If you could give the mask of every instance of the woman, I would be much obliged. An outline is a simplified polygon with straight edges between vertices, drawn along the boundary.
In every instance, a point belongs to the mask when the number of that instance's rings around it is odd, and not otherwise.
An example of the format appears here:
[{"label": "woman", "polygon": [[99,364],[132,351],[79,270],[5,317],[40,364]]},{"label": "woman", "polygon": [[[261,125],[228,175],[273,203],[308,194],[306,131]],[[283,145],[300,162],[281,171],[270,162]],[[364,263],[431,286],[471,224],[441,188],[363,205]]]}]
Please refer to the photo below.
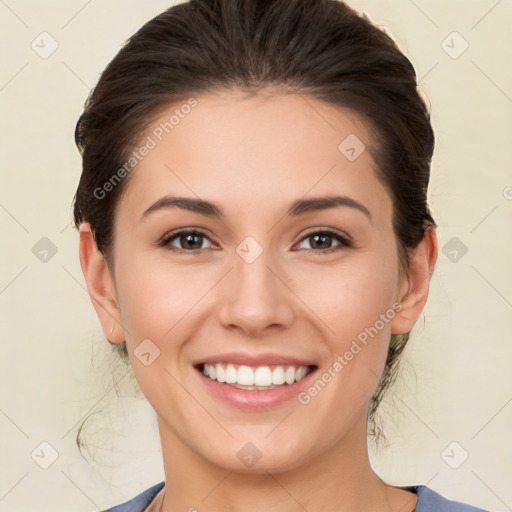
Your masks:
[{"label": "woman", "polygon": [[479,509],[445,499],[424,485],[398,487],[387,484],[373,470],[368,459],[367,435],[379,436],[374,411],[394,377],[398,359],[424,307],[437,257],[436,226],[426,200],[434,138],[428,112],[418,93],[413,66],[385,33],[336,0],[194,0],[173,7],[147,23],[130,39],[104,71],[77,125],[76,140],[84,159],[73,212],[80,235],[80,259],[88,289],[106,338],[129,357],[138,383],[157,415],[166,480],[110,511],[249,510],[475,511]]}]

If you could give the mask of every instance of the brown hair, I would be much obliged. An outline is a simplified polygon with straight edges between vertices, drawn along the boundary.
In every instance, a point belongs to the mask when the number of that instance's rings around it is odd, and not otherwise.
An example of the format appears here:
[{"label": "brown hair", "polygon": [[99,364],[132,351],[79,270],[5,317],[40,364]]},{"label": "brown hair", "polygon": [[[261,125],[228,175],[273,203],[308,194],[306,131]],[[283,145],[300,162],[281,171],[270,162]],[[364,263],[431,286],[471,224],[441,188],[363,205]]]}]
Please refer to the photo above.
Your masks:
[{"label": "brown hair", "polygon": [[[74,221],[77,228],[83,220],[90,223],[99,249],[110,263],[115,209],[129,176],[125,178],[99,200],[95,192],[111,179],[126,161],[144,130],[166,107],[215,89],[240,89],[251,93],[268,86],[279,87],[288,92],[306,94],[339,107],[350,108],[365,119],[373,134],[373,147],[369,148],[378,167],[378,178],[388,190],[393,202],[393,228],[396,236],[401,270],[408,271],[408,254],[423,238],[427,229],[436,225],[429,211],[427,196],[434,136],[426,106],[418,92],[414,68],[387,34],[348,6],[336,0],[192,0],[172,7],[143,25],[125,44],[106,68],[87,100],[76,127],[75,139],[83,159],[83,168],[74,203]],[[375,422],[375,413],[384,393],[395,378],[398,360],[409,338],[409,334],[391,336],[386,366],[369,406],[369,432],[370,436],[386,438]],[[126,347],[124,343],[119,347],[126,358]]]}]

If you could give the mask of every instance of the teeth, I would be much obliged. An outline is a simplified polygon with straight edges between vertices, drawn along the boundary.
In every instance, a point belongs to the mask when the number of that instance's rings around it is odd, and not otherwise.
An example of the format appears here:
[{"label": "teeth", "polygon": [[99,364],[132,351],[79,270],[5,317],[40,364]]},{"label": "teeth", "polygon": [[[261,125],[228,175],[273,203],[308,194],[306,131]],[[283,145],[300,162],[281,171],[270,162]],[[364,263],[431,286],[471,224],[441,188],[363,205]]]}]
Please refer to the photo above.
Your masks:
[{"label": "teeth", "polygon": [[[233,365],[229,364],[226,368],[225,373],[225,382],[229,384],[236,383],[237,381],[237,371]],[[209,365],[204,365],[207,366]]]},{"label": "teeth", "polygon": [[301,366],[297,368],[293,366],[287,366],[286,369],[282,366],[276,366],[271,368],[270,366],[261,366],[255,368],[243,365],[239,366],[218,363],[214,365],[204,364],[203,369],[203,373],[211,379],[222,383],[231,384],[237,387],[252,389],[270,389],[285,384],[289,385],[304,378],[309,373],[310,369],[308,366]]},{"label": "teeth", "polygon": [[292,384],[295,380],[296,375],[295,368],[293,367],[288,367],[288,368],[285,373],[285,379],[287,384]]},{"label": "teeth", "polygon": [[272,372],[268,366],[258,367],[254,373],[254,384],[257,386],[269,386],[273,384],[272,377]]},{"label": "teeth", "polygon": [[272,372],[272,383],[276,385],[280,385],[284,384],[286,380],[285,377],[285,373],[282,366],[277,366]]},{"label": "teeth", "polygon": [[225,382],[225,372],[223,367],[219,364],[217,364],[215,368],[216,370],[216,380],[219,382]]}]

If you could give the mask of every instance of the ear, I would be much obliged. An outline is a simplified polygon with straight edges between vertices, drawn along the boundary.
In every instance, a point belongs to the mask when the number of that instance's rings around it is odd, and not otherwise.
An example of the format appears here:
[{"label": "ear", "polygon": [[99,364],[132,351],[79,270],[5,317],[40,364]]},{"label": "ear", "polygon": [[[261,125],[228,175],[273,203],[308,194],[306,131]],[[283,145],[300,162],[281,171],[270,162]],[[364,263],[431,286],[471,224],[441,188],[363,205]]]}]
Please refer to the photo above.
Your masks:
[{"label": "ear", "polygon": [[94,235],[89,223],[84,223],[80,224],[79,233],[79,256],[82,269],[91,300],[101,323],[104,335],[111,344],[121,344],[124,340],[123,330],[120,319],[120,313],[116,297],[113,279],[106,260],[103,255],[98,249]]},{"label": "ear", "polygon": [[410,255],[410,267],[408,275],[403,278],[398,299],[402,306],[401,310],[397,312],[391,323],[391,334],[404,334],[408,333],[412,330],[423,310],[428,297],[430,282],[438,256],[438,243],[435,225],[429,223],[423,239]]}]

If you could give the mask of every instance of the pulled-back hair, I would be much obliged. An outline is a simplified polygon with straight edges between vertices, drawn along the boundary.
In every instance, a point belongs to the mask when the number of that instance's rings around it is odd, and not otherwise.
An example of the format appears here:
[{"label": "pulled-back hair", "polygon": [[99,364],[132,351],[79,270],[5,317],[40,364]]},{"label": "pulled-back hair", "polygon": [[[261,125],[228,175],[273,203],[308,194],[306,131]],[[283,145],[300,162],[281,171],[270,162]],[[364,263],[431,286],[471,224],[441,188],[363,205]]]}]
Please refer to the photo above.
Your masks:
[{"label": "pulled-back hair", "polygon": [[[345,4],[335,0],[192,0],[172,7],[143,25],[125,44],[106,68],[87,100],[84,111],[76,125],[75,139],[83,159],[83,168],[74,203],[74,222],[77,227],[83,222],[89,222],[99,249],[110,263],[116,206],[129,179],[129,174],[99,200],[95,192],[121,168],[149,124],[168,107],[214,90],[241,90],[252,94],[267,86],[293,94],[305,94],[333,105],[352,110],[366,122],[372,135],[371,154],[377,165],[377,177],[389,192],[393,203],[392,224],[397,243],[401,272],[409,270],[408,255],[422,240],[427,230],[436,225],[429,211],[427,196],[434,137],[427,108],[418,92],[415,70],[408,59],[385,32]],[[395,378],[399,358],[409,338],[409,334],[391,336],[386,365],[369,407],[369,435],[385,437],[375,421],[375,413],[384,393]],[[126,346],[124,342],[120,348],[126,358]]]}]

